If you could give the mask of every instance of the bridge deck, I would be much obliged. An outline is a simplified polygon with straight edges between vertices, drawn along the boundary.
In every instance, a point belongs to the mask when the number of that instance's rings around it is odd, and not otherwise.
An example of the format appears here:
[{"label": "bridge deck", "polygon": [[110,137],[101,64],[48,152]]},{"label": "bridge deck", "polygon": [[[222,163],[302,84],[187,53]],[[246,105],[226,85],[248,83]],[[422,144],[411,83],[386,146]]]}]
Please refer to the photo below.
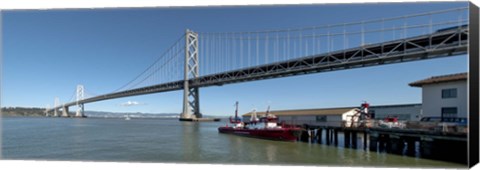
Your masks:
[{"label": "bridge deck", "polygon": [[[438,31],[431,34],[412,37],[386,42],[374,44],[353,48],[300,58],[232,71],[203,76],[196,79],[189,80],[190,87],[202,87],[267,79],[322,72],[372,66],[420,60],[436,58],[457,55],[466,54],[468,45],[468,27],[460,27],[462,28],[443,31]],[[106,94],[66,104],[52,109],[57,109],[74,105],[88,103],[117,98],[170,91],[179,90],[183,89],[183,80],[172,82]]]}]

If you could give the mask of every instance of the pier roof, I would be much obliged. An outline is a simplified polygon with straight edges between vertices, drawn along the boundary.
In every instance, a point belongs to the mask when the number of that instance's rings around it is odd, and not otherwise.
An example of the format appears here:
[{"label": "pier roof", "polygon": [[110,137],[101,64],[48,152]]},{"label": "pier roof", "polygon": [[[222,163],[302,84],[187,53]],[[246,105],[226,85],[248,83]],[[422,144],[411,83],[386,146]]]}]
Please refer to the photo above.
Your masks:
[{"label": "pier roof", "polygon": [[421,87],[424,85],[430,84],[434,84],[448,82],[458,81],[467,80],[467,73],[458,73],[456,74],[451,74],[447,75],[435,76],[425,79],[413,82],[409,84],[410,86],[417,87]]}]

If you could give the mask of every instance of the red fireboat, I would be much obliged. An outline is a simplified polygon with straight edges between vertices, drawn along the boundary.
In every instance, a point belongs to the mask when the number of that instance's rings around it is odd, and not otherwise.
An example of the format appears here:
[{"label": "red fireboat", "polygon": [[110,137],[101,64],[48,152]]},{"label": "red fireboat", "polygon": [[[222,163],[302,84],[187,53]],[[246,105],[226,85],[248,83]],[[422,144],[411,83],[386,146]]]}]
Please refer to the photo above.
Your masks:
[{"label": "red fireboat", "polygon": [[235,118],[230,117],[230,127],[228,124],[223,127],[219,127],[218,129],[220,133],[224,133],[257,138],[274,140],[287,141],[296,141],[302,129],[283,123],[278,123],[278,118],[274,115],[268,112],[270,107],[268,107],[266,114],[259,119],[257,118],[255,110],[253,112],[251,116],[250,122],[242,122],[241,118],[238,117],[238,102],[236,102]]}]

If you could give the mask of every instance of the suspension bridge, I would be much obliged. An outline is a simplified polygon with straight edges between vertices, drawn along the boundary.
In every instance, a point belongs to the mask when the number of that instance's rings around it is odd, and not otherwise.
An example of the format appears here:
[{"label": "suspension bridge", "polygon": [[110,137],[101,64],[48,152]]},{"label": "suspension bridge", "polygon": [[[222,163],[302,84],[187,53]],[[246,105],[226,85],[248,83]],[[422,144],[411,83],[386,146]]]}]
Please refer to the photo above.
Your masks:
[{"label": "suspension bridge", "polygon": [[78,85],[71,101],[61,104],[58,98],[55,98],[54,107],[46,109],[46,113],[53,111],[55,116],[69,117],[69,107],[77,106],[75,117],[84,117],[84,104],[117,98],[178,90],[183,90],[183,110],[179,118],[194,120],[203,117],[200,111],[199,88],[204,87],[292,76],[348,69],[445,57],[466,54],[468,46],[468,8],[454,8],[444,10],[421,13],[388,18],[380,18],[355,22],[286,29],[240,32],[196,32],[187,29],[183,35],[154,62],[140,74],[129,82],[110,93],[86,97],[83,85]]}]

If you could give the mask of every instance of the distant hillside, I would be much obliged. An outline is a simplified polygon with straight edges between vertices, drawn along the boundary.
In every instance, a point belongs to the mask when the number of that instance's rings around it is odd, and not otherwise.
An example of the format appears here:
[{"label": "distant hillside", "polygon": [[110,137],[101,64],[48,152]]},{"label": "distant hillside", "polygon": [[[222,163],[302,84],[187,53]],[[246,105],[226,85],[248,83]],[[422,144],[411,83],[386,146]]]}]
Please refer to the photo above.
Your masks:
[{"label": "distant hillside", "polygon": [[[91,111],[85,111],[85,115],[88,117],[97,118],[122,118],[127,116],[127,115],[132,118],[179,118],[180,113],[142,113],[138,112],[134,113],[122,112],[113,112]],[[46,108],[34,108],[14,107],[5,107],[7,108],[2,108],[2,116],[12,117],[17,116],[31,116],[38,117],[45,116],[44,112]],[[205,117],[217,117],[219,116],[215,116],[203,115]],[[74,115],[75,113],[70,111],[70,115]],[[58,113],[61,114],[61,112]],[[49,113],[52,114],[54,113]]]},{"label": "distant hillside", "polygon": [[1,111],[2,116],[37,116],[35,117],[41,116],[45,116],[44,111],[46,110],[43,108],[32,108],[14,107],[5,107],[1,109],[2,113]]}]

